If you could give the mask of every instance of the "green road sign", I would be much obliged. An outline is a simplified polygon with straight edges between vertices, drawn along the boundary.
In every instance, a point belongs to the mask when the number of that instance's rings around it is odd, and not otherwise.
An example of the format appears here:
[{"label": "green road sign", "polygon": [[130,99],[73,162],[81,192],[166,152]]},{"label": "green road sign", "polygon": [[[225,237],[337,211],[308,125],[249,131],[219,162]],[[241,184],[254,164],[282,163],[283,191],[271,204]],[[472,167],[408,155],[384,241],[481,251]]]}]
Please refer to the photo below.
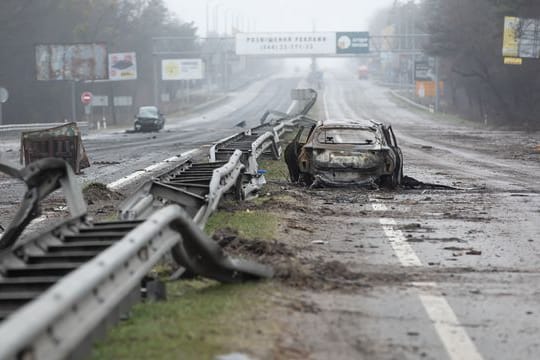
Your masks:
[{"label": "green road sign", "polygon": [[336,35],[336,54],[364,54],[369,53],[370,47],[369,32],[337,32]]}]

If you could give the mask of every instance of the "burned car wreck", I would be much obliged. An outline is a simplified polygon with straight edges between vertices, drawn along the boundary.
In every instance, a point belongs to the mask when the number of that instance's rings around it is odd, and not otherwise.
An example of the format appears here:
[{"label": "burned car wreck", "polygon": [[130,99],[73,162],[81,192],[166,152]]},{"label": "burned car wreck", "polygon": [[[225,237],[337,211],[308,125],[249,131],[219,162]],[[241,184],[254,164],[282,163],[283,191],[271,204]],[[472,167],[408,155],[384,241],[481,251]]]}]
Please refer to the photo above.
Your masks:
[{"label": "burned car wreck", "polygon": [[311,126],[300,128],[294,139],[287,147],[285,151],[285,158],[292,181],[317,186],[333,186],[368,185],[375,184],[389,188],[394,188],[400,185],[403,177],[403,157],[391,127],[371,120],[326,120]]}]

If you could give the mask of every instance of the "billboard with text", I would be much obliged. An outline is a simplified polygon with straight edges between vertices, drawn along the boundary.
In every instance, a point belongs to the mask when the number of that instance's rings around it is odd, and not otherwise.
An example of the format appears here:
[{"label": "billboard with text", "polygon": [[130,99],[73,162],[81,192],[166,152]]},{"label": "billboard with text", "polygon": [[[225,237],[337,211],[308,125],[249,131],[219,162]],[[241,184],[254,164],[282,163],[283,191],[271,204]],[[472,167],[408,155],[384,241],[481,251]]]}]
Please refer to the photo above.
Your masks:
[{"label": "billboard with text", "polygon": [[303,32],[286,32],[282,33],[241,33],[236,35],[236,55],[272,56],[327,56],[351,54],[364,54],[369,52],[369,42],[370,40],[368,32]]},{"label": "billboard with text", "polygon": [[109,79],[117,81],[126,80],[137,80],[137,67],[136,54],[133,52],[129,52],[127,53],[113,53],[109,54]]},{"label": "billboard with text", "polygon": [[503,48],[502,52],[504,57],[523,58],[540,58],[540,19],[530,19],[514,17],[505,17],[503,41]]},{"label": "billboard with text", "polygon": [[204,79],[205,75],[204,63],[202,59],[169,59],[165,60],[162,60],[162,80],[168,81],[171,80],[199,80]]},{"label": "billboard with text", "polygon": [[56,44],[38,45],[35,47],[36,69],[36,79],[40,81],[59,80],[79,81],[82,80],[102,80],[107,79],[107,51],[106,44],[94,43],[92,44],[73,44],[69,45],[61,44]]},{"label": "billboard with text", "polygon": [[329,55],[336,54],[336,33],[328,32],[315,32],[311,33],[241,33],[236,35],[236,51],[237,55],[266,55],[270,56],[281,55]]}]

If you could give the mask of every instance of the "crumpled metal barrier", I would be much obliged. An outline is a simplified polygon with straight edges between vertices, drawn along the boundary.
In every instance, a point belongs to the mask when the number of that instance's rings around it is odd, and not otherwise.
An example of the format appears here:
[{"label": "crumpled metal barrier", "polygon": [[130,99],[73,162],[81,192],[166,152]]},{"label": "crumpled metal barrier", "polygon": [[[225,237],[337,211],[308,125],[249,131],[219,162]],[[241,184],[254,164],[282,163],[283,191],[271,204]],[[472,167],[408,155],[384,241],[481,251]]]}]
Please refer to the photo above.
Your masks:
[{"label": "crumpled metal barrier", "polygon": [[[169,182],[170,174],[165,174],[145,184],[131,197],[124,202],[121,207],[121,218],[125,220],[132,220],[144,218],[163,205],[172,204],[181,205],[192,218],[194,223],[200,228],[204,228],[209,217],[216,209],[223,196],[234,187],[241,187],[241,180],[245,167],[241,162],[242,152],[237,149],[226,163],[212,171],[211,177],[207,179],[208,187],[200,185],[202,190],[198,193],[187,190],[184,182],[180,187],[177,182]],[[186,258],[187,251],[183,247],[183,243],[181,242],[172,247],[172,256],[176,263],[193,273],[200,274],[198,269],[191,270]],[[190,169],[191,164],[187,162],[180,167],[180,175]]]},{"label": "crumpled metal barrier", "polygon": [[304,107],[298,115],[307,115],[314,105],[315,105],[318,98],[318,94],[316,90],[312,89],[293,89],[291,92],[291,96],[293,100],[302,101],[306,102]]},{"label": "crumpled metal barrier", "polygon": [[252,262],[228,258],[219,246],[205,235],[182,208],[176,205],[170,205],[156,212],[143,223],[127,234],[123,239],[63,278],[36,300],[28,304],[0,325],[0,359],[54,359],[79,358],[87,352],[96,338],[104,334],[107,326],[115,322],[138,298],[140,281],[165,254],[177,243],[182,242],[184,265],[191,271],[224,282],[235,282],[270,277],[274,274],[271,268]]},{"label": "crumpled metal barrier", "polygon": [[[121,219],[128,220],[139,219],[147,217],[152,211],[163,206],[163,204],[176,204],[180,205],[193,217],[193,221],[202,228],[204,227],[208,218],[216,209],[222,197],[226,193],[238,184],[238,180],[245,168],[241,161],[242,151],[236,150],[228,160],[228,162],[217,168],[212,170],[212,174],[208,179],[208,188],[204,187],[202,191],[197,193],[187,191],[184,186],[178,186],[174,183],[170,183],[168,180],[172,174],[163,174],[144,184],[137,190],[135,194],[126,200],[121,206]],[[191,163],[187,161],[174,172],[180,174],[190,168]]]},{"label": "crumpled metal barrier", "polygon": [[215,144],[211,148],[209,154],[210,162],[215,162],[227,158],[231,152],[241,150],[242,154],[241,161],[245,166],[245,170],[242,182],[242,198],[247,198],[258,191],[265,182],[264,176],[259,170],[258,160],[264,153],[270,153],[273,159],[279,159],[282,152],[279,137],[276,132],[266,132],[260,135],[256,132],[248,131],[223,140]]},{"label": "crumpled metal barrier", "polygon": [[18,169],[4,162],[0,162],[0,171],[24,182],[28,188],[25,194],[20,207],[13,220],[6,228],[0,239],[0,250],[7,248],[13,245],[29,223],[35,218],[39,216],[41,211],[39,202],[45,198],[57,189],[62,188],[64,192],[66,201],[72,218],[82,218],[86,216],[86,203],[82,195],[81,189],[76,179],[72,169],[64,160],[52,158],[47,158],[33,163],[22,169]]}]

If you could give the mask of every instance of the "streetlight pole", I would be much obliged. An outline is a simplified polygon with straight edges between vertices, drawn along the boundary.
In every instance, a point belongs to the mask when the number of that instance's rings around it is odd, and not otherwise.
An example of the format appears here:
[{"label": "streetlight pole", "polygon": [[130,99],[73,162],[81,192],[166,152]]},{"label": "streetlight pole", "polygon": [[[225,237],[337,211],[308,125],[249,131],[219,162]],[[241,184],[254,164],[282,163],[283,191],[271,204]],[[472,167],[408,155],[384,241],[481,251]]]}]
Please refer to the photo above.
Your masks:
[{"label": "streetlight pole", "polygon": [[[229,25],[229,15],[230,13],[233,17],[234,15],[234,10],[230,9],[232,8],[227,8],[224,13],[224,17],[225,27],[224,32],[226,37],[228,35]],[[234,24],[234,19],[232,19],[233,21],[231,21],[233,27]]]},{"label": "streetlight pole", "polygon": [[215,5],[213,9],[213,17],[214,29],[217,35],[218,34],[219,36],[219,9],[224,5],[221,3],[219,3]]},{"label": "streetlight pole", "polygon": [[208,38],[210,31],[210,10],[211,4],[215,3],[216,0],[207,0],[206,5],[206,35]]}]

